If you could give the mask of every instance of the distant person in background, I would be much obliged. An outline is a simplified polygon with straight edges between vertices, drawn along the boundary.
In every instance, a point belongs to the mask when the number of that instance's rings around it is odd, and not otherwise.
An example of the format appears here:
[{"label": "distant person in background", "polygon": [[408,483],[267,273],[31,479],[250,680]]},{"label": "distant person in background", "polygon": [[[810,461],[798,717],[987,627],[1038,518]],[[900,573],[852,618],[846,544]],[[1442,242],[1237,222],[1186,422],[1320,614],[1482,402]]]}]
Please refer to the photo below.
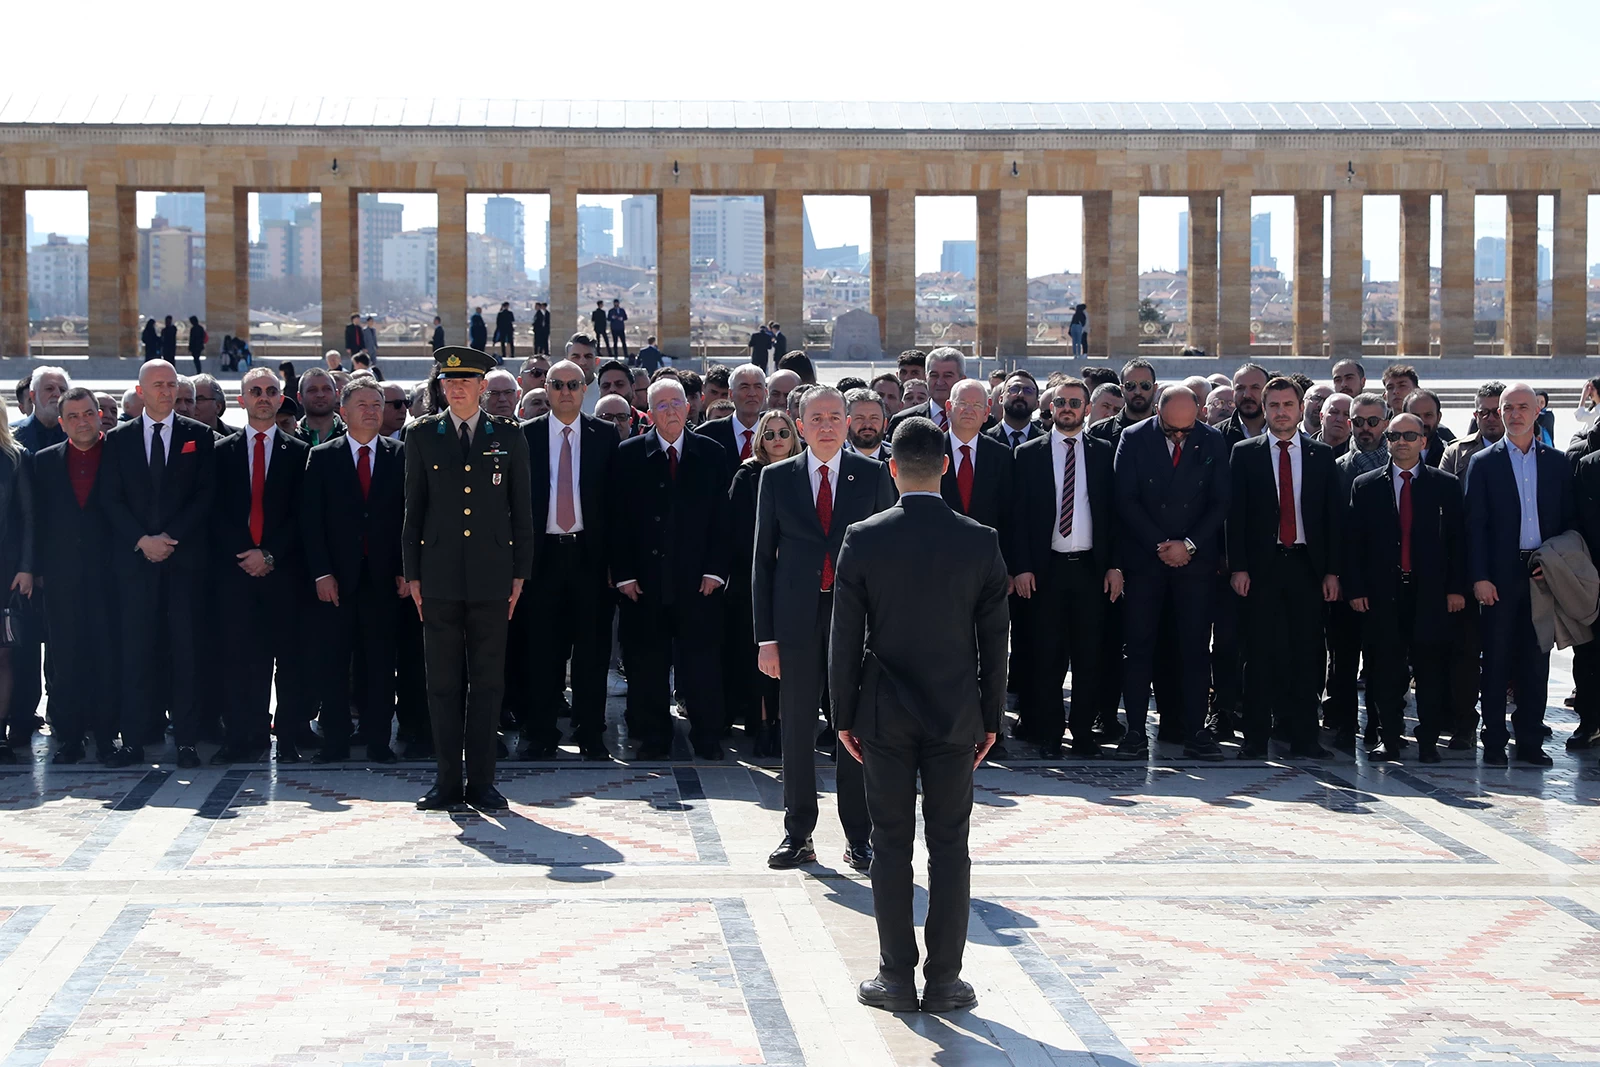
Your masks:
[{"label": "distant person in background", "polygon": [[1080,303],[1076,305],[1068,330],[1072,345],[1072,352],[1074,356],[1087,354],[1088,320],[1085,304]]},{"label": "distant person in background", "polygon": [[175,362],[176,356],[178,331],[171,315],[167,315],[164,320],[164,324],[161,331],[161,357],[169,362]]},{"label": "distant person in background", "polygon": [[789,351],[787,339],[781,330],[780,324],[776,322],[768,323],[768,331],[773,336],[772,353],[774,359],[781,360]]},{"label": "distant person in background", "polygon": [[31,413],[11,427],[13,437],[18,445],[27,452],[36,454],[45,448],[66,440],[67,435],[59,420],[59,407],[61,399],[70,386],[70,378],[62,367],[39,366],[31,373],[29,395]]},{"label": "distant person in background", "polygon": [[1305,410],[1303,426],[1306,433],[1314,437],[1321,429],[1321,411],[1326,400],[1333,395],[1332,386],[1324,384],[1314,384],[1305,391]]},{"label": "distant person in background", "polygon": [[[344,340],[343,344],[345,353],[352,356],[364,348],[359,314],[351,314],[344,331]],[[330,364],[329,369],[339,369],[337,365]]]},{"label": "distant person in background", "polygon": [[26,416],[32,413],[32,405],[30,397],[31,383],[31,373],[22,376],[16,384],[14,392],[19,415]]},{"label": "distant person in background", "polygon": [[[635,410],[620,397],[615,395],[609,395],[597,401],[594,416],[611,424],[617,429],[620,438],[625,440],[632,436],[635,423]],[[537,413],[549,410],[547,401],[543,401],[543,410]],[[529,395],[536,393],[543,395],[545,390],[534,390]]]},{"label": "distant person in background", "polygon": [[886,372],[873,377],[869,386],[883,401],[890,418],[898,413],[902,406],[903,388],[897,375],[890,372]]},{"label": "distant person in background", "polygon": [[433,329],[430,341],[430,350],[436,350],[445,345],[445,337],[441,319],[438,315],[433,318]]},{"label": "distant person in background", "polygon": [[1538,436],[1541,442],[1549,446],[1554,447],[1555,414],[1550,407],[1549,392],[1544,389],[1536,390],[1536,395],[1539,399],[1540,410],[1536,422]]},{"label": "distant person in background", "polygon": [[325,367],[330,373],[341,371],[343,366],[340,354],[337,350],[329,349],[325,355]]},{"label": "distant person in background", "polygon": [[605,309],[603,300],[597,300],[595,309],[590,315],[591,324],[593,328],[596,345],[605,344],[608,356],[614,356],[615,352],[614,340],[610,337],[609,318]]},{"label": "distant person in background", "polygon": [[549,338],[551,326],[551,318],[547,303],[536,302],[532,323],[534,342],[534,354],[549,357]]},{"label": "distant person in background", "polygon": [[[1089,424],[1115,416],[1124,408],[1124,397],[1120,385],[1114,382],[1107,382],[1094,388],[1091,398],[1091,405],[1089,417]],[[1043,413],[1046,406],[1041,395],[1040,410]],[[1228,397],[1230,407],[1229,414],[1231,414],[1231,388]],[[1208,397],[1208,415],[1210,410]]]},{"label": "distant person in background", "polygon": [[154,317],[147,317],[141,336],[141,342],[143,346],[146,360],[161,357],[161,342]]},{"label": "distant person in background", "polygon": [[116,426],[119,420],[120,412],[120,405],[116,398],[109,393],[95,393],[99,411],[102,432],[108,431]]},{"label": "distant person in background", "polygon": [[298,401],[298,394],[299,378],[292,362],[286,361],[280,363],[278,370],[283,382],[282,388],[283,396],[289,399]]},{"label": "distant person in background", "polygon": [[501,305],[497,314],[493,341],[501,347],[498,362],[502,363],[508,358],[515,359],[515,348],[514,337],[515,319],[508,300]]},{"label": "distant person in background", "polygon": [[370,364],[375,362],[377,358],[378,346],[377,332],[374,316],[368,314],[365,319],[361,332],[362,346]]},{"label": "distant person in background", "polygon": [[655,336],[651,335],[646,337],[646,345],[637,352],[637,365],[648,374],[652,373],[662,365],[663,354],[657,346]]},{"label": "distant person in background", "polygon": [[626,338],[626,323],[628,316],[619,299],[614,299],[612,308],[608,311],[607,316],[611,344],[607,347],[610,354],[615,355],[616,348],[620,346],[622,359],[626,362],[630,362]]},{"label": "distant person in background", "polygon": [[380,382],[385,381],[382,369],[373,365],[372,357],[368,353],[364,352],[356,355],[352,360],[353,366],[352,375],[368,374]]},{"label": "distant person in background", "polygon": [[121,421],[129,421],[139,418],[143,412],[144,406],[141,394],[135,389],[129,389],[124,393],[121,406],[122,410]]},{"label": "distant person in background", "polygon": [[803,384],[812,385],[818,384],[814,364],[804,353],[797,351],[783,357],[776,365],[781,369],[792,370],[798,375]]},{"label": "distant person in background", "polygon": [[926,380],[926,354],[913,348],[901,352],[897,359],[897,375],[902,383],[913,378]]},{"label": "distant person in background", "polygon": [[759,367],[764,371],[768,369],[773,346],[773,337],[766,326],[762,325],[756,331],[751,334],[747,344],[749,362]]},{"label": "distant person in background", "polygon": [[225,436],[232,431],[223,424],[221,417],[227,406],[227,401],[223,389],[217,379],[209,374],[195,375],[193,381],[194,397],[193,418],[209,427],[216,434]]},{"label": "distant person in background", "polygon": [[929,389],[926,381],[921,378],[912,378],[904,381],[901,414],[909,408],[926,405],[929,400]]},{"label": "distant person in background", "polygon": [[469,347],[479,351],[486,351],[488,346],[488,333],[487,326],[482,314],[482,307],[476,307],[469,321]]},{"label": "distant person in background", "polygon": [[537,417],[548,412],[550,408],[547,389],[541,387],[528,390],[519,401],[517,412],[517,419],[524,421]]}]

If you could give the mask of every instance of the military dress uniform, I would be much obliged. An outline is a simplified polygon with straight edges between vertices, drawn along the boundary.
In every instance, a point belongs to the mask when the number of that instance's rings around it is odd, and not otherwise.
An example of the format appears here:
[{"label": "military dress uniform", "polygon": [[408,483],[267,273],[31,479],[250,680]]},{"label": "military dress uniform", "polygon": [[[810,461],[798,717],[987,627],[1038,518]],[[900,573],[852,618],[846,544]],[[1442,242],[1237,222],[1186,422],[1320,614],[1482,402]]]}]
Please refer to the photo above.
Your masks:
[{"label": "military dress uniform", "polygon": [[[465,801],[481,807],[504,807],[504,801],[493,788],[496,732],[503,692],[510,595],[514,579],[529,579],[533,571],[534,543],[527,441],[515,421],[479,411],[464,423],[447,410],[414,422],[406,436],[406,493],[403,544],[404,578],[420,585],[428,701],[437,761],[436,785],[418,807],[443,809]],[[492,365],[488,355],[468,348],[448,345],[434,353],[443,377],[479,377]]]}]

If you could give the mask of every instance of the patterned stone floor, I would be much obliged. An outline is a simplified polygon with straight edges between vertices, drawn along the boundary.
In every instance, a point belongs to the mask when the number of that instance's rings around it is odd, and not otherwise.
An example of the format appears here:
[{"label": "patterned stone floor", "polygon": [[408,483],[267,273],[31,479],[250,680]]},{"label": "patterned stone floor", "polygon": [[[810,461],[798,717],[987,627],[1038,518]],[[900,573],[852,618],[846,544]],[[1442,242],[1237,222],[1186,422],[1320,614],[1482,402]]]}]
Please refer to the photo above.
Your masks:
[{"label": "patterned stone floor", "polygon": [[0,770],[0,1066],[329,1064],[532,1065],[547,1067],[1006,1065],[1600,1063],[1600,766],[1560,750],[1573,716],[1552,706],[1554,769],[1542,772],[1453,760],[1433,767],[1353,761],[1196,764],[1162,756],[1147,766],[1015,759],[980,770],[973,828],[974,871],[967,972],[981,996],[977,1010],[947,1017],[878,1014],[854,1003],[854,984],[876,969],[869,882],[845,868],[826,769],[817,867],[772,873],[763,858],[781,835],[781,787],[774,768],[748,763],[504,765],[499,783],[513,805],[503,816],[420,814],[411,805],[430,779],[422,764],[212,768],[51,768],[42,737],[33,764]]}]

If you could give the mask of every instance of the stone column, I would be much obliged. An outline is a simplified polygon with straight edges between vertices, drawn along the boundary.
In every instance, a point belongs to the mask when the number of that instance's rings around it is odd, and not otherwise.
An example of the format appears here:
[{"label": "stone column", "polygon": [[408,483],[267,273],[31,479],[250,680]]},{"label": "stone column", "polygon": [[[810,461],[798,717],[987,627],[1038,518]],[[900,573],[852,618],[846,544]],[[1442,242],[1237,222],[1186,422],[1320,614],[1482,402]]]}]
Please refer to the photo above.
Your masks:
[{"label": "stone column", "polygon": [[1216,193],[1201,193],[1188,196],[1189,226],[1189,261],[1187,267],[1188,295],[1188,344],[1212,355],[1218,354],[1218,197]]},{"label": "stone column", "polygon": [[981,354],[1007,359],[1025,359],[1030,336],[1027,318],[1027,193],[1022,190],[1002,190],[980,193],[977,198],[977,297],[978,336]]},{"label": "stone column", "polygon": [[1361,189],[1348,187],[1333,191],[1331,276],[1329,282],[1328,336],[1331,357],[1360,357],[1363,333],[1362,315],[1363,275],[1362,265],[1364,193]]},{"label": "stone column", "polygon": [[[1110,355],[1115,359],[1125,359],[1135,355],[1142,336],[1138,317],[1139,295],[1138,282],[1139,212],[1140,193],[1136,190],[1118,189],[1110,192],[1109,230],[1110,248],[1108,259],[1106,303],[1101,318]],[[1095,308],[1091,305],[1088,312],[1093,316]]]},{"label": "stone column", "polygon": [[[1231,357],[1247,358],[1252,335],[1251,223],[1252,189],[1236,185],[1226,185],[1222,192],[1221,215],[1221,242],[1218,296],[1220,352]],[[1194,245],[1191,239],[1191,258]]]},{"label": "stone column", "polygon": [[[321,248],[322,350],[343,349],[344,330],[350,315],[358,310],[360,301],[358,270],[358,217],[354,192],[347,185],[321,188]],[[448,344],[465,344],[464,333],[446,334]],[[427,324],[423,339],[431,339],[431,324]]]},{"label": "stone column", "polygon": [[1440,322],[1441,356],[1468,357],[1475,355],[1474,327],[1475,311],[1475,191],[1467,188],[1446,189],[1442,199]]},{"label": "stone column", "polygon": [[891,357],[915,345],[915,193],[906,189],[891,189],[871,194],[872,248],[871,306],[873,314],[878,317],[884,352]]},{"label": "stone column", "polygon": [[675,357],[689,355],[691,340],[691,267],[690,244],[691,194],[686,188],[663,189],[658,195],[657,248],[658,344],[666,353]]},{"label": "stone column", "polygon": [[1294,281],[1294,355],[1306,357],[1323,357],[1323,323],[1324,289],[1323,280],[1324,194],[1320,192],[1295,194],[1295,246],[1296,265]]},{"label": "stone column", "polygon": [[[437,253],[436,304],[446,336],[453,343],[466,343],[468,338],[468,322],[467,209],[465,184],[452,184],[437,187]],[[486,322],[492,324],[498,306],[485,310]]]},{"label": "stone column", "polygon": [[765,233],[764,314],[767,320],[779,322],[792,348],[802,349],[804,344],[805,314],[803,258],[803,193],[791,190],[777,190],[764,195]]},{"label": "stone column", "polygon": [[28,289],[26,231],[26,194],[23,186],[0,186],[0,357],[28,356]]},{"label": "stone column", "polygon": [[[550,190],[548,262],[547,266],[552,358],[559,358],[567,339],[579,329],[579,314],[577,298],[577,242],[578,238],[576,192],[573,187],[555,187]],[[581,330],[586,333],[592,329],[586,319]],[[661,271],[658,259],[658,295]],[[687,353],[669,352],[673,357]]]},{"label": "stone column", "polygon": [[1085,192],[1082,197],[1083,211],[1083,265],[1081,302],[1087,305],[1089,320],[1088,355],[1105,358],[1109,355],[1108,338],[1108,312],[1111,240],[1110,229],[1111,195],[1108,191]]},{"label": "stone column", "polygon": [[1537,233],[1538,194],[1530,192],[1517,192],[1506,195],[1506,251],[1504,289],[1505,324],[1505,355],[1534,355],[1536,351],[1537,321]]},{"label": "stone column", "polygon": [[1428,356],[1431,350],[1430,267],[1431,232],[1431,194],[1424,192],[1405,192],[1400,195],[1400,264],[1398,354],[1410,357]]},{"label": "stone column", "polygon": [[94,356],[137,356],[138,312],[138,240],[134,189],[108,184],[91,184],[88,188],[89,216],[88,252],[89,258],[89,355]]},{"label": "stone column", "polygon": [[1587,293],[1586,260],[1588,229],[1588,190],[1583,188],[1557,190],[1555,201],[1552,259],[1552,319],[1551,352],[1553,356],[1587,356]]},{"label": "stone column", "polygon": [[[217,175],[208,180],[204,194],[206,239],[204,324],[211,339],[207,348],[207,354],[219,361],[223,335],[248,335],[248,205],[244,201],[249,192],[232,185],[230,175]],[[241,242],[245,251],[242,264],[239,256]]]}]

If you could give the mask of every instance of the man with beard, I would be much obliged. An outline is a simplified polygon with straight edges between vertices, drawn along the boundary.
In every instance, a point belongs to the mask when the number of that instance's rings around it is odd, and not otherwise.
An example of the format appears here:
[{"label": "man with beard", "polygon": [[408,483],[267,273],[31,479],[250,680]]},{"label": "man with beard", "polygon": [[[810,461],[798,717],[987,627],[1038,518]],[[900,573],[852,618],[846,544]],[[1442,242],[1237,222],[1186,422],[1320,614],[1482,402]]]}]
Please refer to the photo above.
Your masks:
[{"label": "man with beard", "polygon": [[1366,377],[1363,366],[1357,360],[1345,359],[1334,364],[1332,371],[1334,392],[1353,397],[1365,391]]},{"label": "man with beard", "polygon": [[59,367],[42,366],[35,369],[31,377],[29,392],[33,407],[31,414],[12,426],[12,433],[18,445],[29,452],[37,454],[45,448],[67,440],[67,434],[60,424],[59,409],[61,398],[70,386],[70,379],[65,370]]},{"label": "man with beard", "polygon": [[1245,363],[1238,368],[1233,377],[1233,385],[1235,409],[1233,416],[1217,427],[1230,447],[1237,443],[1260,435],[1266,431],[1266,419],[1262,404],[1262,393],[1268,378],[1265,369],[1254,363]]},{"label": "man with beard", "polygon": [[[1351,398],[1341,393],[1337,393],[1326,400],[1322,413],[1322,427],[1317,436],[1319,440],[1333,448],[1336,460],[1346,454],[1350,447],[1351,431]],[[1462,463],[1462,475],[1465,470],[1465,463]]]},{"label": "man with beard", "polygon": [[1036,379],[1027,370],[1015,370],[1006,378],[1001,386],[1002,410],[1003,420],[984,432],[1012,449],[1044,433],[1034,419],[1038,408],[1038,385]]},{"label": "man with beard", "polygon": [[1216,386],[1208,397],[1205,407],[1205,422],[1210,426],[1219,427],[1233,417],[1235,410],[1235,396],[1233,388],[1229,386]]},{"label": "man with beard", "polygon": [[[1323,713],[1324,726],[1335,733],[1334,746],[1344,751],[1353,751],[1357,732],[1357,679],[1361,653],[1361,619],[1344,600],[1330,605],[1327,626],[1328,668]],[[1353,447],[1336,461],[1341,478],[1341,499],[1349,500],[1354,480],[1362,474],[1384,467],[1390,461],[1383,436],[1390,423],[1384,400],[1378,393],[1359,393],[1352,401]],[[1379,738],[1378,715],[1369,711],[1366,740],[1375,745]]]},{"label": "man with beard", "polygon": [[878,394],[869,389],[855,389],[846,394],[848,427],[846,444],[848,449],[867,458],[885,462],[892,456],[892,448],[884,438],[888,415],[887,406]]},{"label": "man with beard", "polygon": [[345,426],[336,411],[338,389],[332,375],[322,367],[311,367],[301,377],[299,383],[299,399],[305,413],[298,426],[298,434],[313,447],[346,433]]},{"label": "man with beard", "polygon": [[1419,388],[1409,393],[1400,407],[1403,412],[1415,415],[1422,422],[1427,438],[1423,459],[1426,465],[1436,467],[1440,465],[1445,449],[1454,441],[1450,431],[1440,424],[1442,411],[1440,398],[1435,391]]},{"label": "man with beard", "polygon": [[1149,418],[1153,412],[1156,383],[1153,365],[1143,359],[1136,358],[1127,362],[1122,369],[1122,390],[1124,406],[1117,416],[1092,424],[1088,432],[1092,435],[1110,441],[1116,447],[1124,430]]}]

